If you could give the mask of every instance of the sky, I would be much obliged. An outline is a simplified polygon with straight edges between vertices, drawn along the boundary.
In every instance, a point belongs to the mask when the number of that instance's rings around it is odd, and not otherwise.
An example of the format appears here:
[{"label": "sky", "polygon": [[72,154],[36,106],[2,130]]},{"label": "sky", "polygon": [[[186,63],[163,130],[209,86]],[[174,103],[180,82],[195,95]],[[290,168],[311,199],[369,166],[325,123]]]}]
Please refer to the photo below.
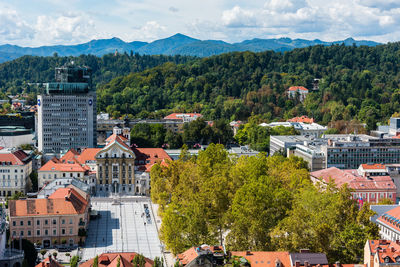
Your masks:
[{"label": "sky", "polygon": [[282,37],[316,39],[327,41],[342,40],[349,37],[386,43],[400,40],[400,0],[0,0],[0,44],[13,44],[33,47],[45,45],[76,44],[98,39],[117,37],[125,41],[152,41],[180,33],[203,40],[215,39],[231,42],[238,42],[255,38],[277,38]]}]

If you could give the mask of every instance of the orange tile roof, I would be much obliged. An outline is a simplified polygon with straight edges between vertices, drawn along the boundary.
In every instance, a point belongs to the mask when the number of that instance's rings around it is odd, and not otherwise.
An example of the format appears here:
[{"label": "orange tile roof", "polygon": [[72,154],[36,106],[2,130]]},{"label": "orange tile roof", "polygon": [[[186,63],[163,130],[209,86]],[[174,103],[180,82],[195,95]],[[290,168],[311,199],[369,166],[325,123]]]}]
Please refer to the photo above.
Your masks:
[{"label": "orange tile roof", "polygon": [[107,145],[103,148],[106,148],[110,146],[114,143],[116,142],[128,149],[130,149],[130,147],[125,143],[127,140],[126,138],[121,135],[112,134],[107,140],[106,139]]},{"label": "orange tile roof", "polygon": [[297,122],[310,123],[308,124],[314,123],[314,119],[312,118],[307,117],[309,116],[303,116],[299,117],[295,117],[286,121],[291,122]]},{"label": "orange tile roof", "polygon": [[45,259],[40,263],[35,266],[36,267],[63,267],[63,265],[62,265],[56,261],[57,260],[50,258],[52,257],[49,257]]},{"label": "orange tile roof", "polygon": [[292,86],[287,90],[292,91],[307,91],[308,93],[308,89],[302,86]]},{"label": "orange tile roof", "polygon": [[[397,230],[398,231],[400,231],[400,206],[398,207],[397,207],[388,211],[380,216],[377,220],[378,221],[383,224],[391,228],[393,228]],[[398,251],[399,253],[400,251],[400,250]]]},{"label": "orange tile roof", "polygon": [[0,165],[24,165],[26,164],[26,160],[28,157],[28,155],[24,152],[21,150],[17,150],[19,151],[16,151],[8,153],[0,153]]},{"label": "orange tile roof", "polygon": [[196,118],[198,117],[202,117],[202,114],[198,113],[173,113],[165,117],[164,118],[164,119],[169,120],[183,120],[183,116]]},{"label": "orange tile roof", "polygon": [[385,260],[385,257],[389,257],[390,263],[395,263],[396,261],[396,257],[398,257],[400,252],[400,242],[398,241],[382,240],[368,240],[368,244],[370,249],[371,255],[369,256],[374,256],[377,252],[378,254],[379,262],[384,264]]},{"label": "orange tile roof", "polygon": [[259,251],[249,252],[243,251],[239,251],[237,252],[231,252],[232,256],[237,256],[246,258],[250,263],[251,266],[264,267],[273,267],[277,266],[275,264],[278,259],[281,263],[281,267],[291,267],[290,260],[290,256],[289,252],[271,252]]},{"label": "orange tile roof", "polygon": [[86,167],[81,166],[79,163],[60,163],[53,161],[55,160],[51,160],[49,161],[38,170],[41,171],[51,171],[70,172],[85,172],[89,169]]},{"label": "orange tile roof", "polygon": [[[120,259],[120,267],[134,267],[132,263],[133,258],[138,254],[134,252],[119,252],[117,253],[104,253],[99,255],[98,258],[98,267],[116,267],[118,262],[118,259]],[[92,267],[94,260],[94,258],[91,259],[79,265],[81,267]],[[154,263],[152,260],[145,257],[145,267],[151,267]]]},{"label": "orange tile roof", "polygon": [[219,246],[213,246],[203,245],[199,247],[192,247],[182,253],[177,255],[177,260],[179,260],[180,264],[183,265],[187,265],[198,257],[198,251],[197,253],[198,248],[200,251],[210,251],[210,253],[212,253],[218,251],[223,251],[223,247]]},{"label": "orange tile roof", "polygon": [[[150,171],[153,165],[159,162],[165,166],[167,165],[168,160],[172,160],[170,156],[166,153],[164,149],[160,148],[132,148],[132,151],[135,153],[138,164],[143,166],[145,167],[141,169],[148,172]],[[144,164],[140,164],[140,161],[146,162]]]},{"label": "orange tile roof", "polygon": [[86,149],[82,151],[80,155],[78,156],[78,160],[81,164],[85,164],[87,160],[88,161],[94,161],[96,160],[95,157],[97,153],[102,149],[100,148],[86,148]]},{"label": "orange tile roof", "polygon": [[120,135],[113,134],[109,136],[106,140],[106,142],[111,142],[115,140],[117,136],[121,138],[120,139],[124,142],[129,140],[125,137],[121,135]]},{"label": "orange tile roof", "polygon": [[371,170],[376,169],[386,169],[386,166],[382,164],[361,164],[362,168],[367,170],[367,169]]},{"label": "orange tile roof", "polygon": [[10,200],[9,203],[10,216],[14,217],[17,216],[60,215],[80,214],[84,213],[88,205],[88,203],[77,191],[72,188],[60,188],[50,195],[48,199],[36,199],[14,200]]}]

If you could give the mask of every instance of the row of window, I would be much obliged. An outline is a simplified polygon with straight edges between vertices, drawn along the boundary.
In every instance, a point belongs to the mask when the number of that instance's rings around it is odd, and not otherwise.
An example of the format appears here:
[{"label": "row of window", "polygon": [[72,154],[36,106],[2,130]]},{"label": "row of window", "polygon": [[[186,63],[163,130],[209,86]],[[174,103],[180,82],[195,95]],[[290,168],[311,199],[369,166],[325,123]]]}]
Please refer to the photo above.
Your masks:
[{"label": "row of window", "polygon": [[[10,173],[10,169],[0,169],[0,173]],[[16,169],[15,168],[14,173],[18,173],[18,170]],[[21,169],[20,172],[23,173],[23,169]]]},{"label": "row of window", "polygon": [[[66,229],[62,228],[64,229],[61,229],[61,234],[64,235],[66,234]],[[49,230],[47,229],[44,230],[44,235],[49,235]],[[27,230],[27,236],[31,236],[32,234],[31,230]],[[73,233],[73,228],[69,228],[69,234],[72,235]],[[39,236],[40,236],[41,232],[40,230],[36,230],[36,235]],[[57,235],[57,230],[55,229],[53,229],[53,235]],[[21,229],[20,234],[21,237],[24,236],[24,231],[22,230]],[[14,237],[18,235],[17,234],[16,231],[13,231],[13,235]]]},{"label": "row of window", "polygon": [[[48,225],[49,224],[49,220],[47,219],[44,220],[44,225]],[[52,220],[53,225],[56,225],[57,224],[57,220],[55,219]],[[66,224],[66,220],[64,219],[62,219],[61,222],[61,224]],[[29,226],[30,226],[32,222],[29,219],[27,222],[28,227]],[[24,225],[24,221],[22,220],[21,220],[19,225],[22,226]],[[73,224],[73,220],[72,218],[69,220],[69,224]],[[40,221],[42,220],[37,220],[36,223],[36,225],[40,225]],[[15,221],[13,221],[13,226],[16,226],[17,222]],[[82,219],[81,220],[82,222]]]}]

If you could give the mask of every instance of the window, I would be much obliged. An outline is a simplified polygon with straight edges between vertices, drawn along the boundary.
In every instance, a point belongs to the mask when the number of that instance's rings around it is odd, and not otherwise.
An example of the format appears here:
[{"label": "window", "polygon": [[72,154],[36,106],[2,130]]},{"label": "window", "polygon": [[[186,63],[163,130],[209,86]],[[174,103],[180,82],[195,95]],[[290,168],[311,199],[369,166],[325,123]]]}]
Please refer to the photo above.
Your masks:
[{"label": "window", "polygon": [[72,224],[73,222],[72,218],[71,220],[70,218],[69,224]]},{"label": "window", "polygon": [[13,231],[12,235],[15,236],[16,236],[16,231]]},{"label": "window", "polygon": [[27,232],[28,237],[29,236],[31,236],[31,231],[29,229]]},{"label": "window", "polygon": [[40,220],[37,220],[37,225],[40,225]]},{"label": "window", "polygon": [[40,230],[37,230],[37,236],[40,236]]},{"label": "window", "polygon": [[48,235],[48,230],[46,228],[45,233],[45,235]]},{"label": "window", "polygon": [[32,225],[31,224],[31,221],[29,219],[27,222],[28,226]]},{"label": "window", "polygon": [[62,229],[62,233],[64,236],[66,232],[65,229]]},{"label": "window", "polygon": [[62,219],[62,224],[65,224],[65,219]]},{"label": "window", "polygon": [[24,231],[21,231],[20,234],[20,236],[24,236]]},{"label": "window", "polygon": [[53,220],[53,225],[56,225],[57,223],[57,222],[54,218]]},{"label": "window", "polygon": [[53,231],[53,235],[56,235],[57,233],[55,228]]},{"label": "window", "polygon": [[45,225],[48,225],[48,220],[46,218],[45,223]]},{"label": "window", "polygon": [[20,225],[23,226],[24,225],[24,221],[20,221]]},{"label": "window", "polygon": [[13,226],[16,226],[16,221],[13,221]]},{"label": "window", "polygon": [[68,229],[70,230],[69,233],[72,234],[73,234],[73,228]]}]

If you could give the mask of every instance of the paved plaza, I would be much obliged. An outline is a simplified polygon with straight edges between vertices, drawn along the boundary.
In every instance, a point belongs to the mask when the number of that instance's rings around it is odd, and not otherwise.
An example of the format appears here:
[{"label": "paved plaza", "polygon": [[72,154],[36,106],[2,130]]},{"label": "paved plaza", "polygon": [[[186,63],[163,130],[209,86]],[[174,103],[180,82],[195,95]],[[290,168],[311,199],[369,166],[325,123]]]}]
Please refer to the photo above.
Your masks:
[{"label": "paved plaza", "polygon": [[[99,211],[100,217],[91,221],[89,227],[88,234],[83,251],[82,258],[85,261],[105,252],[137,252],[153,260],[156,256],[161,257],[161,245],[151,208],[151,204],[149,198],[138,198],[126,198],[121,200],[120,204],[114,204],[111,198],[92,198],[92,210]],[[150,219],[146,218],[145,214],[144,204],[148,205],[150,212]]]}]

